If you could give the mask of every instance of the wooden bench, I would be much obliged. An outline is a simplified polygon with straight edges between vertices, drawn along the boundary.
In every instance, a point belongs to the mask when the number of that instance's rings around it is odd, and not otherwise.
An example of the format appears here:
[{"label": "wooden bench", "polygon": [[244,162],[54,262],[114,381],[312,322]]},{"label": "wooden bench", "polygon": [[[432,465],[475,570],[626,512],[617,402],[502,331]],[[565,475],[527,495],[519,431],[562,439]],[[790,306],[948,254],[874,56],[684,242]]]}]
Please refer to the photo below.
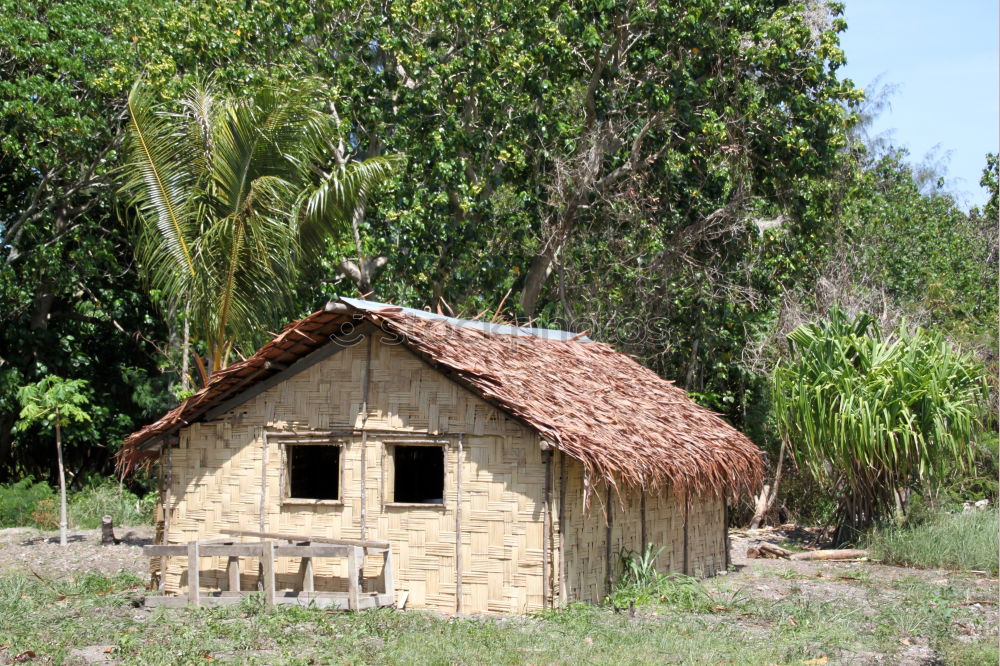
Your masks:
[{"label": "wooden bench", "polygon": [[[240,590],[240,557],[260,557],[265,606],[271,607],[277,604],[309,604],[346,610],[358,610],[379,606],[392,606],[395,601],[392,552],[388,542],[340,539],[223,529],[222,534],[262,539],[253,543],[222,539],[194,541],[180,545],[153,545],[144,547],[144,556],[161,558],[161,571],[166,571],[165,558],[183,556],[188,558],[188,592],[186,596],[148,596],[145,603],[152,606],[219,605],[237,603],[252,592]],[[324,558],[347,558],[347,592],[316,592],[315,587],[313,559]],[[200,588],[199,557],[227,557],[228,590],[216,593],[203,593]],[[278,556],[300,558],[300,590],[289,592],[276,591],[275,560]],[[363,569],[364,557],[369,554],[383,554],[383,591],[364,592]]]}]

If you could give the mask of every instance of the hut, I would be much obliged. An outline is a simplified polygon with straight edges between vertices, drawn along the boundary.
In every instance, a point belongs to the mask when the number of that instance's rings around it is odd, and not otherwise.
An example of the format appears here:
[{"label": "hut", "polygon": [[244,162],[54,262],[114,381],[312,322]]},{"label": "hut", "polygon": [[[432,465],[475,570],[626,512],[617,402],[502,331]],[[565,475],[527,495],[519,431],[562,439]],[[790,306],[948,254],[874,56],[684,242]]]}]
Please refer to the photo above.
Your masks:
[{"label": "hut", "polygon": [[[127,437],[119,462],[124,469],[158,460],[161,492],[156,543],[166,545],[210,543],[227,535],[307,535],[319,541],[353,543],[386,542],[393,558],[395,600],[405,596],[407,606],[466,613],[517,613],[562,605],[572,600],[598,602],[611,590],[622,551],[644,551],[648,543],[662,549],[656,560],[658,570],[706,577],[728,565],[727,502],[759,485],[763,469],[759,449],[717,415],[691,401],[684,391],[609,346],[572,333],[450,318],[408,308],[343,298],[290,325],[252,356],[214,375],[207,386],[158,420]],[[196,573],[181,558],[153,558],[154,575],[167,596],[186,593],[189,583],[221,591],[235,584],[252,589],[262,567],[251,557],[233,582],[225,557],[196,557]],[[310,570],[309,590],[337,592],[350,588],[344,562],[323,560]],[[301,583],[302,561],[280,555],[273,565],[276,586],[291,590]],[[367,587],[386,575],[378,558],[369,557],[360,566]]]}]

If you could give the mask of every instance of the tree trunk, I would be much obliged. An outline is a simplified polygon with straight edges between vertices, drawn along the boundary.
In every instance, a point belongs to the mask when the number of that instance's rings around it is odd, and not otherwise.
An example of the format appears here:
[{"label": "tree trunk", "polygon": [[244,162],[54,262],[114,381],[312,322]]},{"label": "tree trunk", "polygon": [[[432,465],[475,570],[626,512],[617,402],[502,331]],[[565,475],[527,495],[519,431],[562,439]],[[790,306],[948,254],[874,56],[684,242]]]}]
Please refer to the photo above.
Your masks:
[{"label": "tree trunk", "polygon": [[190,326],[189,322],[190,312],[190,300],[185,305],[183,329],[182,350],[181,381],[181,385],[182,391],[186,392],[190,390],[191,384],[189,375],[190,339]]},{"label": "tree trunk", "polygon": [[754,514],[749,526],[750,530],[759,528],[768,509],[769,505],[769,501],[771,494],[771,486],[765,483],[762,488],[755,501]]},{"label": "tree trunk", "polygon": [[0,480],[9,480],[8,476],[14,473],[15,465],[13,451],[13,437],[12,430],[15,422],[13,418],[16,414],[16,411],[12,416],[10,413],[0,414]]},{"label": "tree trunk", "polygon": [[789,556],[790,560],[807,561],[841,560],[867,558],[869,554],[868,551],[859,549],[827,549],[825,550],[819,550],[794,553]]},{"label": "tree trunk", "polygon": [[535,257],[528,271],[520,300],[521,307],[525,315],[530,318],[535,314],[540,293],[551,272],[555,254],[547,251]]},{"label": "tree trunk", "polygon": [[363,248],[360,233],[360,225],[364,218],[365,212],[365,205],[363,199],[356,203],[352,215],[351,224],[358,260],[358,274],[357,287],[360,295],[363,299],[371,293],[371,276],[368,269],[363,252]]},{"label": "tree trunk", "polygon": [[894,511],[894,518],[897,526],[902,526],[906,518],[906,512],[909,496],[909,488],[896,487],[893,489]]},{"label": "tree trunk", "polygon": [[562,216],[556,228],[548,239],[544,248],[534,258],[527,272],[519,303],[523,312],[529,319],[536,314],[538,301],[544,286],[555,266],[556,259],[568,240],[575,219],[576,205],[568,205]]},{"label": "tree trunk", "polygon": [[58,409],[55,414],[56,418],[55,426],[56,434],[57,460],[60,488],[60,546],[67,546],[67,535],[68,525],[65,474],[61,443],[61,436],[60,417]]},{"label": "tree trunk", "polygon": [[777,498],[783,471],[783,459],[785,454],[786,444],[785,439],[782,437],[775,474],[775,478],[773,486],[765,484],[757,500],[755,508],[755,512],[750,524],[750,529],[755,529],[759,528],[765,518],[770,511],[774,503]]}]

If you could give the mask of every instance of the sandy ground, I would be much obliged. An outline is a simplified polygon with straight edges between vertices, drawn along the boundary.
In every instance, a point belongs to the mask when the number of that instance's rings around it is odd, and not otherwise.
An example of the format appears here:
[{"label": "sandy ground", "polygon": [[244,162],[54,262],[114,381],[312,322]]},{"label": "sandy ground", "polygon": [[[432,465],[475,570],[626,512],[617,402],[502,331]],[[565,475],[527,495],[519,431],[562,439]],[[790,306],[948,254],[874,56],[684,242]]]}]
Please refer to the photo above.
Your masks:
[{"label": "sandy ground", "polygon": [[[999,579],[975,573],[885,565],[872,562],[803,561],[776,559],[751,559],[746,556],[748,547],[761,543],[811,545],[815,534],[809,529],[789,525],[758,530],[735,530],[731,532],[731,556],[736,572],[723,576],[716,576],[705,583],[709,589],[741,589],[760,599],[778,600],[792,594],[820,603],[849,598],[863,607],[866,615],[874,619],[879,607],[864,586],[875,585],[881,598],[888,600],[898,595],[892,584],[914,579],[932,585],[949,586],[955,577],[962,577],[966,582],[966,606],[985,621],[985,626],[995,628],[1000,620],[997,602],[1000,585]],[[916,636],[903,642],[904,650],[887,660],[882,654],[856,655],[858,663],[889,663],[907,666],[941,663],[924,638]],[[958,623],[955,627],[961,639],[970,640],[982,637],[974,625]]]},{"label": "sandy ground", "polygon": [[96,570],[109,574],[123,569],[133,571],[144,577],[148,575],[148,559],[143,556],[141,546],[152,543],[153,530],[152,526],[116,527],[115,534],[122,542],[118,545],[101,546],[101,530],[74,530],[69,533],[67,547],[60,546],[58,532],[45,532],[32,528],[14,528],[0,529],[0,574],[17,571],[51,580],[70,578],[75,574]]}]

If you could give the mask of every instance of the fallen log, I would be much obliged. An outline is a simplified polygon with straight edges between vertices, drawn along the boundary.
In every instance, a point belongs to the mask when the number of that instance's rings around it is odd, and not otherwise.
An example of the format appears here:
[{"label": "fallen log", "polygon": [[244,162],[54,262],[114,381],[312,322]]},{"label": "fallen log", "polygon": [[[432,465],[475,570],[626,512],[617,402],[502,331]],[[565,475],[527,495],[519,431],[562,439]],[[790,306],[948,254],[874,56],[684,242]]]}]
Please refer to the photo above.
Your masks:
[{"label": "fallen log", "polygon": [[868,551],[859,549],[831,549],[827,550],[821,550],[801,552],[792,554],[789,559],[803,561],[830,560],[844,560],[865,558],[868,557]]},{"label": "fallen log", "polygon": [[793,553],[788,550],[766,542],[761,543],[747,548],[747,557],[753,559],[788,559]]},{"label": "fallen log", "polygon": [[833,549],[798,552],[794,552],[767,542],[763,542],[747,548],[747,557],[753,559],[786,559],[802,561],[825,561],[854,560],[868,557],[868,551],[857,549]]}]

